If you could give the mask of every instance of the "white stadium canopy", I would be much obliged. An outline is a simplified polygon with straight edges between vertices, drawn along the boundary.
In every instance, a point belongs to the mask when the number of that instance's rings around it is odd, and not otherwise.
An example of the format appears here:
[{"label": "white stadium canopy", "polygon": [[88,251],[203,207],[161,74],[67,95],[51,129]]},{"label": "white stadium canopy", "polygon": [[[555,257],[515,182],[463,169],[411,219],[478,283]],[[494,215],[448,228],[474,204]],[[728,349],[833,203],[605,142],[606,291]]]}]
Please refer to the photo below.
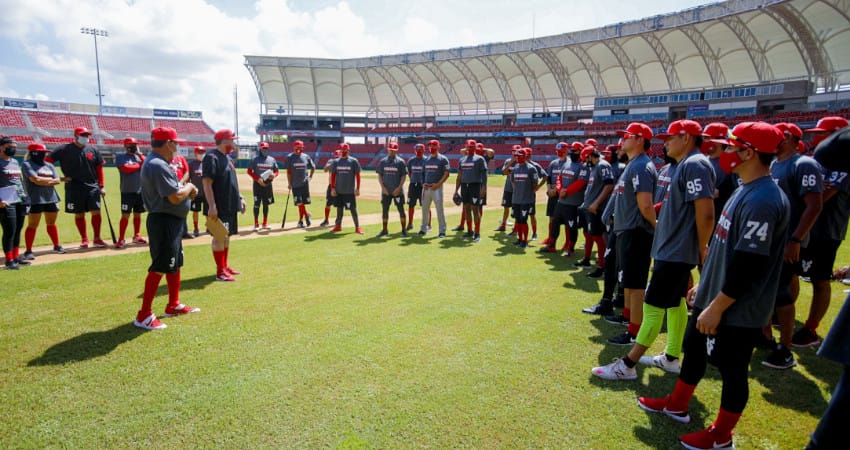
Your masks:
[{"label": "white stadium canopy", "polygon": [[324,59],[263,56],[245,56],[245,63],[255,82],[264,113],[367,116],[428,116],[458,114],[565,111],[592,108],[595,98],[750,85],[775,81],[808,80],[817,92],[832,92],[850,86],[850,0],[731,0],[697,7],[678,12],[571,33],[525,40],[423,52],[350,59]]}]

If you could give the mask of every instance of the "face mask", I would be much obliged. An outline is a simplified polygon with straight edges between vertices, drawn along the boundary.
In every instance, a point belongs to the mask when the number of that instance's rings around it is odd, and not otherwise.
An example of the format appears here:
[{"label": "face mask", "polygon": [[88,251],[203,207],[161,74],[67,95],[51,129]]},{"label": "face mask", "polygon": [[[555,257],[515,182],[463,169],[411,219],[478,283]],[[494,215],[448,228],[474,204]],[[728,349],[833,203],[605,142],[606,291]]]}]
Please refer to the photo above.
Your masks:
[{"label": "face mask", "polygon": [[432,156],[436,156],[438,153],[439,152],[438,149],[434,148],[432,148],[431,150],[430,148],[430,153]]},{"label": "face mask", "polygon": [[525,155],[517,155],[517,162],[520,164],[524,164],[526,160],[526,159]]},{"label": "face mask", "polygon": [[16,154],[17,148],[15,147],[8,147],[4,149],[4,154],[10,157],[12,157]]},{"label": "face mask", "polygon": [[[260,156],[264,158],[266,158],[268,155],[268,151],[266,150],[260,150],[259,153]],[[296,155],[297,154],[300,152],[296,151]]]},{"label": "face mask", "polygon": [[627,163],[628,161],[628,155],[624,153],[618,158],[618,161],[622,163]]},{"label": "face mask", "polygon": [[35,163],[40,165],[43,164],[45,157],[45,153],[43,152],[31,152],[29,156],[30,160]]},{"label": "face mask", "polygon": [[669,156],[668,151],[666,147],[664,147],[662,151],[663,151],[663,158],[665,163],[674,163],[675,161],[675,159]]},{"label": "face mask", "polygon": [[419,157],[423,156],[424,152],[424,150],[422,149],[416,149],[415,152],[416,156]]},{"label": "face mask", "polygon": [[569,156],[571,161],[575,163],[575,162],[579,162],[580,156],[579,154],[572,154],[572,152]]},{"label": "face mask", "polygon": [[719,160],[719,166],[725,173],[730,174],[732,173],[733,169],[739,165],[743,162],[737,150],[732,151],[725,151],[720,155]]},{"label": "face mask", "polygon": [[225,149],[226,154],[228,154],[232,153],[233,149],[233,146],[231,145],[227,145],[226,144]]},{"label": "face mask", "polygon": [[134,145],[127,148],[130,152],[131,153],[137,153],[138,151],[138,147]]},{"label": "face mask", "polygon": [[349,151],[345,150],[344,149],[341,153],[341,157],[346,158],[348,157]]},{"label": "face mask", "polygon": [[89,138],[85,136],[77,136],[76,139],[76,143],[82,146],[85,146],[87,143],[88,145]]}]

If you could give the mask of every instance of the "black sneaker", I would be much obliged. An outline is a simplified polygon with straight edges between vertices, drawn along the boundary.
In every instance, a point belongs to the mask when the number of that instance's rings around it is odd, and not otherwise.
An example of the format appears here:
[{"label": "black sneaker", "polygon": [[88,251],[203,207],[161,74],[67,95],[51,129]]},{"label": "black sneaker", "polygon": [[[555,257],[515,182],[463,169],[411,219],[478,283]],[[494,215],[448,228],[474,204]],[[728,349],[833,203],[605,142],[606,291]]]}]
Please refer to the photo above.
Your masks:
[{"label": "black sneaker", "polygon": [[31,265],[31,262],[19,257],[20,258],[16,258],[15,261],[18,265],[22,266],[26,266]]},{"label": "black sneaker", "polygon": [[61,254],[65,254],[66,252],[64,248],[60,245],[56,245],[58,246],[54,246],[53,251],[54,253]]},{"label": "black sneaker", "polygon": [[523,249],[528,248],[529,246],[528,242],[524,241],[522,241],[521,243],[520,241],[519,247]]},{"label": "black sneaker", "polygon": [[757,340],[756,344],[756,348],[766,350],[774,351],[778,345],[773,337],[769,338],[763,334],[760,334]]},{"label": "black sneaker", "polygon": [[402,229],[401,234],[402,237],[408,237],[408,234],[406,230],[404,229]]},{"label": "black sneaker", "polygon": [[468,233],[464,233],[462,236],[463,239],[470,239],[474,237],[474,234],[470,232],[466,232]]},{"label": "black sneaker", "polygon": [[770,368],[783,370],[791,368],[797,365],[795,358],[788,348],[781,344],[778,344],[773,351],[761,364]]},{"label": "black sneaker", "polygon": [[806,327],[804,327],[793,334],[792,338],[792,346],[797,347],[808,347],[817,345],[821,343],[822,339],[813,331]]},{"label": "black sneaker", "polygon": [[452,229],[450,230],[456,232],[462,231],[465,229],[461,226],[459,226]]},{"label": "black sneaker", "polygon": [[444,233],[439,233],[438,236],[438,238],[445,238],[446,236],[446,234]]},{"label": "black sneaker", "polygon": [[299,221],[297,224],[297,227],[300,228],[304,228],[304,224],[303,221]]},{"label": "black sneaker", "polygon": [[480,234],[477,233],[473,235],[473,242],[480,242],[481,238],[480,239]]},{"label": "black sneaker", "polygon": [[625,326],[629,326],[629,321],[621,314],[614,315],[610,315],[604,316],[604,320],[609,323],[617,325]]},{"label": "black sneaker", "polygon": [[604,316],[609,315],[613,315],[613,309],[611,306],[611,301],[603,298],[600,302],[591,307],[586,308],[582,309],[582,313]]},{"label": "black sneaker", "polygon": [[417,234],[420,236],[425,236],[426,232],[425,231],[421,231],[421,229]]},{"label": "black sneaker", "polygon": [[15,260],[10,260],[5,262],[5,266],[6,270],[19,270],[20,268],[19,266]]},{"label": "black sneaker", "polygon": [[414,230],[413,229],[413,224],[411,223],[407,225],[406,231]]},{"label": "black sneaker", "polygon": [[23,256],[23,259],[28,261],[37,259],[36,258],[32,251],[26,251]]},{"label": "black sneaker", "polygon": [[494,231],[498,232],[502,232],[506,231],[506,230],[505,226],[499,226],[499,227],[494,230]]},{"label": "black sneaker", "polygon": [[319,226],[321,227],[325,227],[329,225],[329,222],[327,220],[323,220],[320,224]]},{"label": "black sneaker", "polygon": [[538,238],[537,233],[533,233],[530,239],[532,241],[536,241]]},{"label": "black sneaker", "polygon": [[629,345],[633,345],[635,342],[635,337],[628,333],[629,332],[625,332],[621,334],[608,339],[607,342],[611,344],[618,345],[622,345],[624,346]]},{"label": "black sneaker", "polygon": [[573,264],[574,267],[581,268],[587,268],[591,267],[591,265],[590,260],[585,258],[581,260],[574,263]]},{"label": "black sneaker", "polygon": [[604,277],[605,271],[603,268],[598,268],[593,271],[587,275],[588,277],[589,278],[594,279],[598,279]]},{"label": "black sneaker", "polygon": [[386,236],[389,234],[387,230],[383,230],[378,233],[377,237],[381,237]]},{"label": "black sneaker", "polygon": [[311,214],[308,213],[305,220],[306,221],[306,225],[307,227],[311,226]]}]

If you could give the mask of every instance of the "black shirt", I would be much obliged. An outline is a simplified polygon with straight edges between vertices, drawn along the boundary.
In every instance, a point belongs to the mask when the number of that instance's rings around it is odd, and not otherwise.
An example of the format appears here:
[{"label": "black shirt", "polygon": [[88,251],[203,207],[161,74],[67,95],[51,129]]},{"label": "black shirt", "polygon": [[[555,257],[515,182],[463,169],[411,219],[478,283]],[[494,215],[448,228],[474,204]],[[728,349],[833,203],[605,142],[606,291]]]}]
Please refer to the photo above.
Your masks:
[{"label": "black shirt", "polygon": [[228,156],[216,150],[205,153],[202,163],[202,176],[212,180],[212,190],[217,210],[219,216],[230,216],[236,214],[241,208],[240,197],[237,176],[233,164]]},{"label": "black shirt", "polygon": [[100,187],[97,176],[97,167],[103,165],[104,161],[100,153],[93,147],[87,145],[81,149],[75,143],[70,143],[56,148],[51,152],[50,157],[53,161],[58,162],[64,176],[72,178],[68,186],[83,186],[96,189]]}]

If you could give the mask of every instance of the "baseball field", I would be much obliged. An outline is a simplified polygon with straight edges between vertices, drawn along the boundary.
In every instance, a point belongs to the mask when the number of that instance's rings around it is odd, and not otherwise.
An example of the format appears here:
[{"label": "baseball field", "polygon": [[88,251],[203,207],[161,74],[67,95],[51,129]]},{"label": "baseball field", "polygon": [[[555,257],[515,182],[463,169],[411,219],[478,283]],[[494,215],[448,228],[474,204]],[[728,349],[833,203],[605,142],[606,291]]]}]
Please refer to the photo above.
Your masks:
[{"label": "baseball field", "polygon": [[[320,227],[326,180],[319,172],[313,182],[312,228],[296,230],[297,209],[289,206],[286,230],[280,229],[286,185],[279,179],[270,232],[252,233],[250,186],[243,177],[249,213],[239,218],[243,231],[231,244],[230,265],[244,272],[235,283],[217,283],[207,237],[186,241],[181,300],[202,312],[163,320],[169,328],[150,332],[132,327],[150,258],[143,247],[76,250],[79,238],[68,215],[60,214],[60,235],[70,251],[65,255],[50,255],[43,226],[39,229],[35,264],[17,271],[1,271],[0,364],[0,448],[670,448],[678,445],[677,435],[703,429],[715,419],[720,397],[720,374],[711,366],[690,404],[693,421],[686,426],[637,408],[637,396],[665,396],[676,382],[675,376],[653,368],[640,367],[638,381],[604,381],[592,376],[589,369],[623,356],[628,349],[604,342],[624,329],[580,311],[600,299],[602,282],[586,278],[586,271],[572,267],[577,259],[538,253],[539,241],[525,251],[512,245],[513,239],[493,230],[499,224],[502,177],[492,176],[480,243],[463,240],[458,232],[437,240],[436,229],[423,237],[400,238],[397,214],[390,212],[390,237],[375,238],[381,223],[375,174],[364,174],[360,208],[366,235],[357,235],[347,214],[340,234]],[[812,348],[795,350],[799,366],[780,372],[759,364],[768,354],[761,349],[753,356],[749,403],[734,437],[738,448],[803,448],[826,406],[842,368],[817,356]],[[117,233],[119,207],[116,170],[107,170],[108,207]],[[844,299],[843,284],[833,283],[832,305],[820,332],[824,334]],[[811,296],[810,284],[802,282],[797,318],[804,321]],[[460,209],[447,201],[448,227],[458,225]],[[167,293],[163,281],[153,310],[161,315]],[[847,245],[839,249],[838,263],[850,263]],[[662,352],[666,338],[663,333],[649,352]],[[539,209],[540,238],[545,238],[546,218]],[[104,239],[110,235],[104,220]]]}]

